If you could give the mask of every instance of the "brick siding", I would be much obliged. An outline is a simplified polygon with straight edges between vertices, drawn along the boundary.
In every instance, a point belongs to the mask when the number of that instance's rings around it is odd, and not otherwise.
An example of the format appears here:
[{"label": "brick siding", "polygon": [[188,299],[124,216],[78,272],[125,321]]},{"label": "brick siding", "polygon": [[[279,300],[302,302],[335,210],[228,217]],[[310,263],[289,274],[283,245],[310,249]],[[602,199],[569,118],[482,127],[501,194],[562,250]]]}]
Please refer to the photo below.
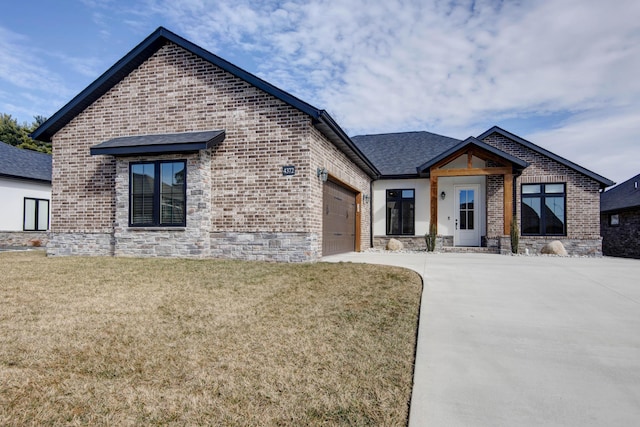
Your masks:
[{"label": "brick siding", "polygon": [[[61,237],[53,239],[52,254],[94,252],[94,247],[71,242],[95,233],[96,241],[108,246],[100,249],[101,253],[141,256],[223,256],[253,259],[305,261],[319,258],[321,250],[322,187],[316,176],[316,166],[327,165],[330,173],[362,192],[369,192],[369,177],[312,126],[310,117],[261,90],[171,43],[167,44],[59,131],[53,139],[52,233]],[[128,162],[140,160],[155,160],[165,157],[147,156],[114,159],[110,156],[90,156],[89,147],[120,136],[212,130],[225,129],[226,139],[212,150],[194,155],[174,155],[167,158],[187,159],[187,199],[188,207],[187,226],[184,230],[146,229],[129,229],[128,224]],[[362,240],[368,240],[369,214],[363,212]],[[295,176],[282,176],[284,165],[295,165]],[[278,243],[263,242],[272,238]]]},{"label": "brick siding", "polygon": [[[520,228],[521,222],[520,215],[521,185],[529,183],[566,183],[566,219],[567,236],[521,236],[519,245],[522,252],[526,247],[536,251],[548,241],[557,240],[562,241],[569,254],[582,255],[602,255],[602,240],[600,236],[600,203],[599,184],[592,179],[497,133],[493,133],[482,141],[488,144],[525,161],[530,164],[516,180],[516,198],[514,202],[516,209],[516,217]],[[502,212],[498,213],[491,192],[495,192],[493,178],[488,180],[488,222],[487,239],[497,239],[502,233],[501,229],[491,224],[503,221],[491,216],[502,217]],[[495,199],[499,198],[496,192]]]},{"label": "brick siding", "polygon": [[[640,209],[622,211],[606,213],[601,215],[601,229],[603,240],[603,254],[609,256],[632,258],[640,259]],[[609,220],[610,214],[617,214],[619,217],[619,225],[615,226],[609,225]]]}]

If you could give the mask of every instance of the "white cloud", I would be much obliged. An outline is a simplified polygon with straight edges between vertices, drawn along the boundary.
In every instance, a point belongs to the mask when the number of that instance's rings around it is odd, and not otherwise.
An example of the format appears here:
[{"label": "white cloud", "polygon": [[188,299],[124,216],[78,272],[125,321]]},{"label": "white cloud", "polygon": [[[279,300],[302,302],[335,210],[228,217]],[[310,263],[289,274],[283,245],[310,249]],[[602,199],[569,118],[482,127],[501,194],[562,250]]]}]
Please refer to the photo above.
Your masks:
[{"label": "white cloud", "polygon": [[29,40],[24,36],[11,31],[0,26],[0,80],[23,89],[32,89],[43,90],[49,92],[60,86],[62,81],[59,77],[47,70],[45,64],[29,46]]},{"label": "white cloud", "polygon": [[528,135],[528,139],[548,149],[614,181],[620,183],[640,173],[640,164],[637,160],[638,146],[636,142],[638,131],[638,108],[619,108],[606,111],[586,112],[572,117],[560,126],[556,128],[542,130]]},{"label": "white cloud", "polygon": [[[606,2],[599,0],[539,0],[534,2],[490,0],[268,0],[142,0],[134,2],[82,0],[92,11],[92,17],[105,34],[116,34],[115,21],[123,23],[138,34],[163,24],[181,35],[320,108],[326,108],[349,134],[424,129],[461,138],[484,131],[483,126],[518,119],[540,124],[522,136],[606,176],[620,181],[615,164],[628,159],[640,126],[634,118],[640,115],[640,33],[636,20],[640,13],[640,2],[633,0]],[[61,78],[29,65],[27,39],[10,41],[0,36],[0,76],[22,87],[62,87]],[[100,74],[100,60],[58,57],[83,75]],[[603,151],[602,137],[616,140],[614,153]],[[6,56],[14,56],[19,59],[2,63]],[[616,160],[615,153],[627,153]],[[547,118],[555,119],[551,128]]]},{"label": "white cloud", "polygon": [[[244,52],[258,68],[249,70],[319,107],[327,109],[350,134],[424,129],[460,137],[481,133],[485,124],[518,118],[541,122],[560,114],[570,119],[553,128],[544,128],[524,136],[548,148],[604,175],[620,180],[617,164],[628,157],[640,124],[635,118],[640,112],[640,31],[636,21],[640,13],[640,1],[620,0],[613,3],[599,0],[542,0],[534,2],[487,0],[450,1],[446,0],[325,0],[310,2],[302,0],[252,2],[248,0],[147,0],[144,11],[164,17],[184,36],[230,60]],[[603,148],[602,139],[614,136],[617,141],[614,154]],[[623,172],[635,175],[631,165]],[[617,159],[615,152],[626,153]]]}]

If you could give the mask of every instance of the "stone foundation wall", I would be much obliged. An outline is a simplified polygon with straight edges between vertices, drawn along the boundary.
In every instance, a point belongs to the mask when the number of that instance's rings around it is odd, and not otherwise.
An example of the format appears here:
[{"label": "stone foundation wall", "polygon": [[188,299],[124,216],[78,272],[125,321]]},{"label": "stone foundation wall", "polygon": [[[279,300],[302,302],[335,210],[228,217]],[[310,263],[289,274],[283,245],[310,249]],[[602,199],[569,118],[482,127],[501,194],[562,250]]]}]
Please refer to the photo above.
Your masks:
[{"label": "stone foundation wall", "polygon": [[114,253],[114,236],[110,233],[51,233],[49,242],[47,246],[47,255],[54,256],[68,256],[72,255],[87,256],[112,256]]},{"label": "stone foundation wall", "polygon": [[208,256],[208,241],[202,236],[194,235],[192,230],[179,228],[129,228],[122,232],[116,231],[115,238],[115,248],[114,255],[119,256],[148,257],[179,257],[196,258]]},{"label": "stone foundation wall", "polygon": [[390,239],[395,239],[403,243],[405,249],[412,250],[426,250],[426,242],[424,236],[374,236],[373,241],[373,248],[385,248]]},{"label": "stone foundation wall", "polygon": [[318,243],[320,238],[316,233],[292,232],[267,232],[263,233],[233,232],[211,232],[210,255],[215,258],[286,262],[305,262],[317,260],[320,256]]},{"label": "stone foundation wall", "polygon": [[43,247],[47,246],[49,239],[49,232],[43,232],[4,231],[0,231],[0,246],[7,247]]},{"label": "stone foundation wall", "polygon": [[[531,255],[539,254],[543,246],[549,242],[556,240],[561,241],[569,256],[590,256],[599,257],[603,255],[602,250],[602,238],[584,239],[572,239],[560,236],[553,237],[551,236],[543,237],[521,236],[519,242],[518,248],[520,254],[525,254],[527,249]],[[508,235],[507,240],[509,241]]]}]

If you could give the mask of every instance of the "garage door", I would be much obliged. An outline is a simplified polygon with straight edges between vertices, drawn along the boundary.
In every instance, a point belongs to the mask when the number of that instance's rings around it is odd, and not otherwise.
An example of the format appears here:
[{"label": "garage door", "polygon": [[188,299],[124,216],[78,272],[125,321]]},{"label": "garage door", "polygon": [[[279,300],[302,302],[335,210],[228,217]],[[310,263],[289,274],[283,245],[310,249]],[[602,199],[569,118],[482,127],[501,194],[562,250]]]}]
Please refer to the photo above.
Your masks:
[{"label": "garage door", "polygon": [[356,227],[356,197],[355,193],[331,181],[324,182],[323,199],[323,247],[322,251],[323,255],[330,255],[340,253],[355,251]]}]

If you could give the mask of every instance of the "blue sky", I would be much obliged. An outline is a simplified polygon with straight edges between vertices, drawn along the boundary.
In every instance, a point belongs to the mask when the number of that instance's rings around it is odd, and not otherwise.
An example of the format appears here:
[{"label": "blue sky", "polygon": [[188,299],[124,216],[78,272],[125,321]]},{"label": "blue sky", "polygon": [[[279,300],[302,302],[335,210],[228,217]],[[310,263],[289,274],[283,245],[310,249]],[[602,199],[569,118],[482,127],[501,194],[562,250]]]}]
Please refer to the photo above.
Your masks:
[{"label": "blue sky", "polygon": [[482,132],[494,124],[500,126],[612,180],[622,182],[640,172],[636,139],[640,133],[640,4],[638,0],[539,0],[535,1],[487,0],[328,0],[324,1],[174,0],[71,0],[59,1],[32,0],[6,3],[0,16],[0,111],[30,123],[34,115],[52,115],[154,30],[161,25],[320,108],[327,109],[349,135],[418,130],[425,130],[462,139]]}]

